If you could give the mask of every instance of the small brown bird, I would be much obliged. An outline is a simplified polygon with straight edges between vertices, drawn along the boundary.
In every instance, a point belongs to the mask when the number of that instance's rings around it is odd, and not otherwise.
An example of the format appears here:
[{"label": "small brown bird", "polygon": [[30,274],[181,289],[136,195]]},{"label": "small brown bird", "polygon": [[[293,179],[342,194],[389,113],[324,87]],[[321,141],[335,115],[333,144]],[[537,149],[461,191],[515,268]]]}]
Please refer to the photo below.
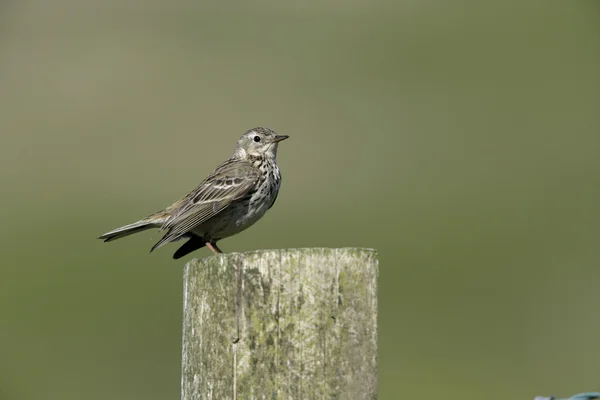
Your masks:
[{"label": "small brown bird", "polygon": [[173,259],[178,259],[206,245],[214,254],[223,252],[217,246],[217,241],[236,234],[248,228],[261,218],[274,203],[277,197],[281,182],[281,174],[276,162],[278,143],[290,136],[280,135],[267,128],[257,127],[244,133],[238,141],[233,156],[224,162],[195,189],[182,199],[170,206],[137,222],[118,228],[99,237],[106,242],[112,241],[151,228],[159,228],[167,233],[149,250],[152,251],[168,243],[184,238],[189,239],[173,255]]}]

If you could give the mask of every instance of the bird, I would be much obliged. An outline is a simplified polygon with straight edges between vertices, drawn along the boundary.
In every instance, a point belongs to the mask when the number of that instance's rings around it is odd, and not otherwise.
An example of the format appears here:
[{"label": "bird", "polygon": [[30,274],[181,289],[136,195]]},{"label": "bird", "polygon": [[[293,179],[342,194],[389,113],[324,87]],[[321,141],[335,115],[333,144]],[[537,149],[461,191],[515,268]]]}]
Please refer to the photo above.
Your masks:
[{"label": "bird", "polygon": [[221,164],[191,192],[181,199],[164,209],[138,221],[113,230],[98,237],[107,243],[154,227],[165,232],[164,236],[151,248],[151,252],[170,242],[187,239],[185,243],[174,252],[173,258],[178,259],[205,246],[216,254],[223,253],[217,245],[218,241],[241,232],[256,223],[273,205],[277,198],[281,183],[281,175],[276,159],[279,142],[289,138],[289,135],[280,135],[268,128],[258,127],[246,131],[239,139],[232,156]]}]

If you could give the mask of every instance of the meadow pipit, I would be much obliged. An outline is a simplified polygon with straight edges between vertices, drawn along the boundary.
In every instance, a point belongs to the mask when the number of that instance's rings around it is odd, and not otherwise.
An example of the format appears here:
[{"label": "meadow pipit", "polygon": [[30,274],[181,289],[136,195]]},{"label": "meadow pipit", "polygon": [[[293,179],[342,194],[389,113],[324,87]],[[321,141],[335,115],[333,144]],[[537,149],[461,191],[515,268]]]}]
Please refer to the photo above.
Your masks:
[{"label": "meadow pipit", "polygon": [[151,252],[167,243],[184,238],[189,239],[174,253],[173,258],[177,259],[206,245],[213,253],[222,253],[215,242],[245,230],[259,220],[274,203],[277,197],[281,182],[280,170],[276,163],[276,156],[279,142],[289,137],[285,135],[279,135],[267,128],[257,127],[244,133],[238,141],[233,156],[224,162],[195,189],[182,199],[170,206],[137,222],[118,228],[99,237],[106,242],[114,240],[151,228],[159,228],[167,233],[151,248]]}]

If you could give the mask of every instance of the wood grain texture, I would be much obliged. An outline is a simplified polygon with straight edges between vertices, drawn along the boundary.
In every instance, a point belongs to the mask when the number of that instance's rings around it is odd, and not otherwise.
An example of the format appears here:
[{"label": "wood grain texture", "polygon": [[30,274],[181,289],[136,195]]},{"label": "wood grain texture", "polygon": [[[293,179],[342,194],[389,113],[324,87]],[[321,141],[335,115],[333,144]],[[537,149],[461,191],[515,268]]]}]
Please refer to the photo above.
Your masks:
[{"label": "wood grain texture", "polygon": [[210,399],[328,399],[368,400],[376,399],[377,369],[377,292],[378,262],[375,250],[351,248],[333,249],[312,248],[306,249],[272,250],[227,254],[191,261],[185,266],[182,378],[182,400]]}]

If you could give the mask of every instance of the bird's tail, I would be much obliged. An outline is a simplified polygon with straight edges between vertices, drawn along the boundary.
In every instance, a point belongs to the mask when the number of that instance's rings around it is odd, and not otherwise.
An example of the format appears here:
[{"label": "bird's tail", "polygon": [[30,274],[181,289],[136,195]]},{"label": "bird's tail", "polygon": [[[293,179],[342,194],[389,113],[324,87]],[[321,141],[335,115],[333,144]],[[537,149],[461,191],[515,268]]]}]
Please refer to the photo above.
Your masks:
[{"label": "bird's tail", "polygon": [[163,211],[152,215],[139,221],[117,228],[98,237],[106,242],[108,242],[125,237],[148,229],[160,227],[166,221],[168,214]]}]

